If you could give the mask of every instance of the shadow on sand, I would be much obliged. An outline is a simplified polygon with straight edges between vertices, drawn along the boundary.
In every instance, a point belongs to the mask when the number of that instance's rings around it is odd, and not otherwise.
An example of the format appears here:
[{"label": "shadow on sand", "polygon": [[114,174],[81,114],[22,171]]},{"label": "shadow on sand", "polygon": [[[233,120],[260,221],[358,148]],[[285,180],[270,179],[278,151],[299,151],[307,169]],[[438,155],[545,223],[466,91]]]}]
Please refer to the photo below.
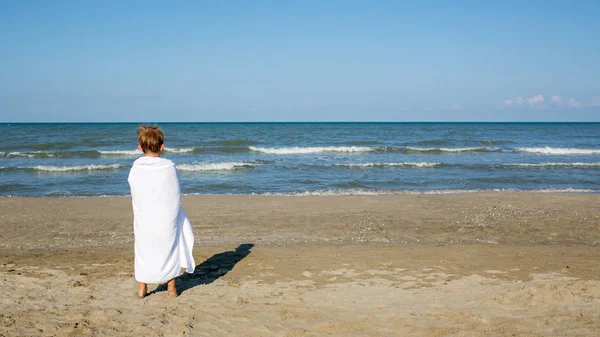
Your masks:
[{"label": "shadow on sand", "polygon": [[[214,255],[195,267],[194,273],[190,274],[185,273],[175,279],[177,289],[180,294],[199,285],[209,284],[225,275],[233,269],[235,265],[251,253],[250,249],[254,247],[254,244],[247,243],[239,245],[234,251],[228,251]],[[161,284],[152,293],[160,292],[168,290],[166,284]]]}]

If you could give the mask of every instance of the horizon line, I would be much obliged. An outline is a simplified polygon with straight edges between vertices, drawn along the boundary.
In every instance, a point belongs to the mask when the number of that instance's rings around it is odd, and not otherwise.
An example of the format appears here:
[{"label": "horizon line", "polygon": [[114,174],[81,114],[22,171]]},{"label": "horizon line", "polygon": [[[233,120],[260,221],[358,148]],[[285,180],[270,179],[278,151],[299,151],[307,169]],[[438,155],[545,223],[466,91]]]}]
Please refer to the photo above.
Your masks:
[{"label": "horizon line", "polygon": [[0,121],[0,124],[10,125],[11,124],[412,124],[424,124],[428,123],[449,124],[482,124],[491,123],[502,124],[500,123],[513,124],[525,123],[530,124],[554,124],[558,123],[585,124],[589,124],[600,123],[600,121],[52,121],[30,122],[10,122]]}]

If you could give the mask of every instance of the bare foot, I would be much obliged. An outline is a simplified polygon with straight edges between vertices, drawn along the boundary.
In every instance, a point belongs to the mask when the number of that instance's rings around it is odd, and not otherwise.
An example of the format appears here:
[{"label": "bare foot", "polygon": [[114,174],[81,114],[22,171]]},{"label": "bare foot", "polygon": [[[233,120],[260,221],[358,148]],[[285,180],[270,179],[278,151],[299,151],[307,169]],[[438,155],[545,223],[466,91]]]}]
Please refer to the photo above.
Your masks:
[{"label": "bare foot", "polygon": [[137,295],[136,293],[137,298],[143,299],[144,298],[148,295],[147,289],[147,285],[146,283],[138,282],[138,290]]},{"label": "bare foot", "polygon": [[171,279],[167,284],[168,288],[167,292],[169,297],[170,297],[174,298],[179,296],[179,293],[176,288],[175,280],[173,279]]},{"label": "bare foot", "polygon": [[179,293],[174,285],[172,286],[168,286],[168,290],[167,293],[169,297],[173,297],[174,298],[179,296]]}]

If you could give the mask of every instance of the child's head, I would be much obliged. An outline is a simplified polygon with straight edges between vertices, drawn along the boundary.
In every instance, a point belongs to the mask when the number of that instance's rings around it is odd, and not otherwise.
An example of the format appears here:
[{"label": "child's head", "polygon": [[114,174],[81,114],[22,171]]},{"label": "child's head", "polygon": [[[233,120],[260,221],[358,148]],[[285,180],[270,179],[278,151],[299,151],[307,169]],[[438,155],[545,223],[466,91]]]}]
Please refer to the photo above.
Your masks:
[{"label": "child's head", "polygon": [[162,150],[164,142],[164,133],[158,126],[140,125],[137,129],[138,138],[139,142],[139,148],[146,154],[159,154]]}]

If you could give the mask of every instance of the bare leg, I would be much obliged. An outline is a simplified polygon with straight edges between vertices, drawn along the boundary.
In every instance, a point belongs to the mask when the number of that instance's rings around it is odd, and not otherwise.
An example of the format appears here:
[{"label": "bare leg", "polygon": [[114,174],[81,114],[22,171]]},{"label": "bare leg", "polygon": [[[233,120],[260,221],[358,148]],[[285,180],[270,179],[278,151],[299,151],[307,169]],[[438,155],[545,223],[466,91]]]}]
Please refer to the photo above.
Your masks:
[{"label": "bare leg", "polygon": [[176,287],[175,279],[170,279],[167,284],[168,290],[168,296],[172,297],[176,297],[179,295],[177,290]]},{"label": "bare leg", "polygon": [[138,288],[137,297],[139,298],[143,298],[147,296],[147,284],[142,282],[138,282]]}]

